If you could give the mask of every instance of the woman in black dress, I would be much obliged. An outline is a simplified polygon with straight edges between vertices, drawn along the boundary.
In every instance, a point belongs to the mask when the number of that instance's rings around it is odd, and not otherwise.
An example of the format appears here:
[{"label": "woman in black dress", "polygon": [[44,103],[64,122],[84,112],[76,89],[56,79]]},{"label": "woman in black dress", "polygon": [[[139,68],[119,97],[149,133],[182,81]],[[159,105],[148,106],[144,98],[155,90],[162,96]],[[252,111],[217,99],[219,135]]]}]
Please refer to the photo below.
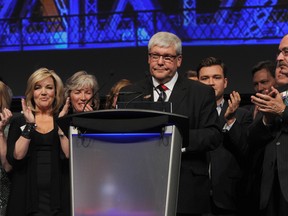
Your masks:
[{"label": "woman in black dress", "polygon": [[7,216],[70,216],[69,180],[68,176],[69,172],[67,164],[69,156],[69,140],[58,126],[55,120],[58,115],[58,110],[62,106],[63,98],[63,83],[57,74],[53,71],[46,68],[40,68],[29,77],[25,94],[26,98],[21,100],[23,114],[12,121],[10,126],[7,144],[7,158],[13,169],[11,179],[11,189],[7,209]]}]

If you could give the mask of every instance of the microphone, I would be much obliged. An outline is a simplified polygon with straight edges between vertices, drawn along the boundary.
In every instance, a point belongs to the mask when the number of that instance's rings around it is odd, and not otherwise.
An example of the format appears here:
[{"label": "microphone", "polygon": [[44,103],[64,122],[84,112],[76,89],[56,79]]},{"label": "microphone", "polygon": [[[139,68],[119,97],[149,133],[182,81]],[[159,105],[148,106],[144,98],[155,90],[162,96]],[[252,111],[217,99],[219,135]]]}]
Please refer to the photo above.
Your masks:
[{"label": "microphone", "polygon": [[[130,103],[131,104],[134,101],[143,96],[144,96],[145,99],[149,98],[150,96],[151,98],[151,94],[149,94],[145,96],[145,93],[143,92],[130,92],[126,91],[128,92],[119,92],[119,97],[120,95],[123,96],[135,94],[139,94],[137,95],[131,99],[126,103],[125,102],[124,108],[126,109]],[[148,79],[149,83],[153,86],[154,89],[156,87],[153,84],[151,78],[150,80],[151,76],[149,73],[150,72],[145,71],[145,79]],[[156,93],[160,94],[159,92]]]},{"label": "microphone", "polygon": [[[160,97],[163,98],[163,96],[159,89],[155,86],[154,85],[153,80],[152,82],[151,74],[149,72],[145,71],[145,79],[148,79],[148,81],[151,85],[153,87],[153,91],[157,91],[156,92],[158,96],[159,99]],[[163,99],[162,104],[165,102]],[[154,101],[154,102],[158,102],[156,101],[158,100]]]},{"label": "microphone", "polygon": [[[159,92],[160,90],[156,87],[155,87],[153,83],[151,74],[147,71],[145,71],[145,78],[148,79],[149,85],[150,83],[153,88],[153,91],[157,91],[155,92],[157,93],[159,97],[163,97],[161,96],[161,92]],[[153,101],[156,102],[158,101]]]},{"label": "microphone", "polygon": [[[157,94],[159,99],[161,97],[162,99],[162,96],[160,90],[156,87],[155,87],[150,74],[147,72],[145,72],[145,76],[146,78],[153,88],[153,92],[155,91]],[[167,101],[163,100],[159,103],[161,103],[161,107],[159,108],[163,109],[161,110],[165,112],[166,111],[165,106],[165,102]],[[158,100],[154,101],[156,103],[159,101],[156,101]],[[170,107],[169,109],[171,109]]]},{"label": "microphone", "polygon": [[[159,92],[159,89],[153,85],[153,84],[152,82],[153,88],[155,90],[159,97],[158,98],[162,97],[161,92]],[[161,101],[164,102],[164,101],[165,100]],[[157,102],[156,100],[155,102]]]},{"label": "microphone", "polygon": [[109,79],[114,76],[114,73],[110,73],[109,75],[100,88],[98,88],[98,90],[94,92],[94,93],[91,98],[87,100],[82,110],[83,113],[86,107],[94,98],[104,87],[105,85],[106,87],[107,82],[111,80]]},{"label": "microphone", "polygon": [[[163,128],[162,126],[160,133],[160,137],[163,143],[164,144],[165,144],[164,141],[164,136],[166,128],[165,125]],[[160,90],[156,87],[154,85],[152,81],[151,80],[152,87],[153,85],[153,90],[155,90],[159,97],[158,98],[162,97],[161,92],[159,92]],[[164,106],[165,100],[162,100],[161,103],[161,107],[163,112],[165,112],[165,104]],[[155,101],[156,103],[159,101]]]},{"label": "microphone", "polygon": [[126,95],[139,94],[143,93],[141,92],[120,92],[117,94],[121,96],[124,95],[125,96]]},{"label": "microphone", "polygon": [[161,91],[161,90],[158,91],[158,88],[154,86],[155,90],[159,96],[157,103],[158,101],[159,103],[159,98],[162,98],[162,100],[160,100],[162,111],[165,112],[166,111],[165,108],[165,100],[167,96],[166,96],[165,92],[158,92]]},{"label": "microphone", "polygon": [[125,108],[127,108],[129,104],[139,98],[145,94],[143,93],[142,93],[138,94],[138,95],[134,97],[126,103]]}]

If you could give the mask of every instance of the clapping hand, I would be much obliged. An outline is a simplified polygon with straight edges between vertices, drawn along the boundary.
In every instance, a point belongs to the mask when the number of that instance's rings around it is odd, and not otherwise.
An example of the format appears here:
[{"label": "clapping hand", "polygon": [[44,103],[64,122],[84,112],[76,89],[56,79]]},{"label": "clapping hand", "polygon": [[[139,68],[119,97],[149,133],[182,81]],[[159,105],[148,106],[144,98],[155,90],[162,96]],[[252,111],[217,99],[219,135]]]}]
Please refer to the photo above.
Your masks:
[{"label": "clapping hand", "polygon": [[278,90],[273,87],[271,87],[271,91],[266,93],[267,94],[258,93],[257,92],[255,96],[251,96],[251,102],[257,106],[258,107],[258,111],[262,112],[264,115],[264,121],[269,124],[275,116],[279,115],[283,115],[282,114],[286,106],[283,101],[282,97]]},{"label": "clapping hand", "polygon": [[66,115],[67,115],[68,111],[69,111],[70,103],[70,97],[67,97],[66,102],[65,100],[65,104],[62,109],[61,112],[60,112],[58,117],[62,117]]},{"label": "clapping hand", "polygon": [[12,116],[12,112],[9,109],[5,108],[4,108],[0,114],[0,131],[3,132],[7,124],[9,124],[9,122]]},{"label": "clapping hand", "polygon": [[230,99],[228,101],[228,107],[224,115],[224,117],[228,125],[230,125],[235,119],[235,114],[240,104],[241,100],[240,94],[238,92],[234,91],[230,94]]},{"label": "clapping hand", "polygon": [[35,117],[30,107],[28,105],[27,107],[26,101],[23,97],[21,100],[22,109],[22,113],[24,114],[25,119],[27,123],[35,123]]}]

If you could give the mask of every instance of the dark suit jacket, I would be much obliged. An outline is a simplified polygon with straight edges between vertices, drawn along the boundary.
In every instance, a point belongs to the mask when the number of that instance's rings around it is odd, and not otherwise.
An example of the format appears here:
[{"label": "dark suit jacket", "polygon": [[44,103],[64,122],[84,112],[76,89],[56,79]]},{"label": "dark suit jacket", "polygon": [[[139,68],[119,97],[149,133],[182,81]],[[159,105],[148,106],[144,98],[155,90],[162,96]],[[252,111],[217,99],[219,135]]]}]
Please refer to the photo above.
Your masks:
[{"label": "dark suit jacket", "polygon": [[[245,159],[244,155],[247,144],[247,127],[251,124],[252,120],[252,116],[248,110],[242,108],[238,108],[236,112],[236,120],[228,132],[223,132],[224,136],[223,143],[216,149],[210,152],[211,163],[211,167],[212,197],[214,204],[219,208],[227,210],[237,210],[238,202],[238,184],[242,177],[243,171],[242,169],[245,167]],[[220,123],[222,129],[226,122],[225,123],[224,115],[229,104],[225,101],[222,109],[220,115]]]},{"label": "dark suit jacket", "polygon": [[[214,149],[220,145],[222,137],[219,125],[219,120],[216,109],[215,93],[213,88],[192,80],[180,76],[176,82],[169,100],[172,104],[173,108],[173,113],[184,115],[189,117],[189,138],[187,151],[182,154],[180,173],[178,204],[178,212],[185,213],[200,213],[209,211],[210,202],[209,199],[209,187],[208,164],[206,153],[209,151]],[[136,99],[141,101],[149,100],[153,101],[153,86],[151,77],[146,77],[148,78],[133,85],[126,87],[123,91],[142,92],[144,96]],[[127,101],[132,97],[124,99],[119,96],[119,101],[123,100]]]},{"label": "dark suit jacket", "polygon": [[279,182],[281,190],[286,201],[288,202],[288,108],[287,106],[281,118],[277,117],[273,123],[269,126],[265,126],[261,116],[254,121],[249,128],[249,149],[254,160],[258,160],[259,152],[263,151],[263,155],[264,157],[262,161],[261,167],[257,167],[261,172],[260,201],[260,209],[264,209],[266,207],[271,194],[275,172],[277,170],[276,174],[278,175]]}]

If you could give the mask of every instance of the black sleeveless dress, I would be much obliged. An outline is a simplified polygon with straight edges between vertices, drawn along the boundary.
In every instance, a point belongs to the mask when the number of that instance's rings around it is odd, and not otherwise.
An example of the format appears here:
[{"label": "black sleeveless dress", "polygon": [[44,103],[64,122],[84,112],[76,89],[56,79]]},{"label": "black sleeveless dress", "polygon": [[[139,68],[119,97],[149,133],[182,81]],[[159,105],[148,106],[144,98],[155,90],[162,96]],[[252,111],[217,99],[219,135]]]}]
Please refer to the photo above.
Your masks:
[{"label": "black sleeveless dress", "polygon": [[21,127],[25,124],[25,120],[22,116],[14,119],[11,123],[7,143],[7,158],[13,169],[11,173],[11,183],[10,194],[7,207],[7,216],[71,216],[70,197],[69,160],[65,156],[61,148],[61,145],[58,133],[58,127],[55,121],[54,124],[54,129],[48,133],[44,134],[34,131],[32,135],[27,154],[23,159],[19,160],[15,159],[13,153],[15,148],[15,144],[21,134]]},{"label": "black sleeveless dress", "polygon": [[34,141],[36,145],[37,163],[37,176],[38,198],[38,209],[39,213],[35,213],[34,215],[40,216],[44,216],[53,215],[51,209],[51,204],[50,202],[51,198],[50,194],[51,188],[51,157],[53,137],[53,130],[45,134],[42,134],[36,131],[35,130]]}]

